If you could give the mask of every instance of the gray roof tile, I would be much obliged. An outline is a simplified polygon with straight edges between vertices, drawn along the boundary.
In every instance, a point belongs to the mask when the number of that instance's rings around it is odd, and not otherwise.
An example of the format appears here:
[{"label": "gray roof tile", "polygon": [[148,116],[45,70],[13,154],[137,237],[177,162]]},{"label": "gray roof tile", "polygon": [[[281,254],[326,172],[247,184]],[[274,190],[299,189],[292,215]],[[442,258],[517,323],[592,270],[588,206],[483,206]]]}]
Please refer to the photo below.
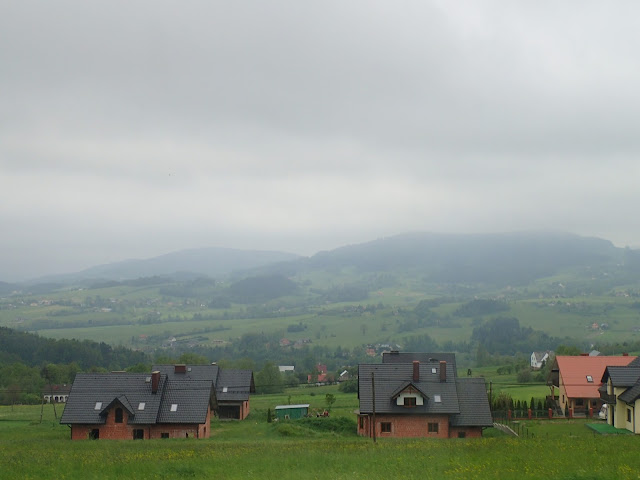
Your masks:
[{"label": "gray roof tile", "polygon": [[[61,423],[72,424],[104,424],[110,406],[119,403],[130,413],[128,423],[133,424],[179,423],[200,424],[206,421],[208,407],[213,406],[215,398],[215,392],[212,381],[207,379],[196,380],[183,378],[179,380],[168,379],[166,374],[161,374],[157,393],[151,393],[150,374],[113,373],[103,374],[81,374],[76,375],[65,409],[61,418]],[[171,404],[177,404],[176,412],[171,411]],[[143,410],[139,409],[141,403],[145,404]]]},{"label": "gray roof tile", "polygon": [[[456,385],[452,365],[447,364],[447,382],[439,382],[439,363],[420,364],[420,378],[417,382],[412,380],[413,370],[413,364],[392,363],[394,364],[359,364],[359,387],[360,411],[364,413],[373,413],[373,398],[371,377],[373,372],[375,381],[375,393],[376,413],[419,414],[459,413]],[[408,408],[396,404],[392,399],[395,391],[408,381],[412,382],[420,391],[425,393],[428,398],[424,405]],[[440,395],[440,402],[435,402],[435,395]],[[432,368],[436,368],[436,373],[432,373]]]},{"label": "gray roof tile", "polygon": [[451,417],[451,425],[456,426],[484,426],[488,427],[493,425],[493,421],[489,405],[485,381],[481,378],[465,378],[463,379],[458,379],[456,383],[458,394],[460,413]]},{"label": "gray roof tile", "polygon": [[[78,373],[75,378],[60,423],[101,424],[105,423],[104,408],[118,399],[128,409],[133,411],[134,415],[129,419],[129,423],[136,424],[152,424],[156,421],[166,377],[161,375],[157,394],[151,393],[151,383],[146,381],[148,374],[132,373],[112,373],[94,374]],[[140,401],[145,403],[145,409],[141,411],[137,410]],[[95,409],[97,401],[101,403],[100,408]]]},{"label": "gray roof tile", "polygon": [[253,377],[253,372],[250,370],[228,369],[220,369],[216,383],[216,394],[219,402],[230,402],[245,401],[249,400],[250,393],[255,393],[255,387]]}]

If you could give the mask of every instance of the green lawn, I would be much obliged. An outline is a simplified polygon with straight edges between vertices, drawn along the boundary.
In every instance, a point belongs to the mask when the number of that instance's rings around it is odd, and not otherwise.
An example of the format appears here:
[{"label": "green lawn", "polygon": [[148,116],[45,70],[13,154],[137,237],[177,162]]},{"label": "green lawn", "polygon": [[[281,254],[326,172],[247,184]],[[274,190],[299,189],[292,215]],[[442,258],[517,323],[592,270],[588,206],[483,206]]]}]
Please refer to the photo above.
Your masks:
[{"label": "green lawn", "polygon": [[[51,405],[45,407],[43,422],[39,424],[40,406],[0,407],[0,479],[80,478],[84,479],[139,478],[303,479],[361,479],[384,478],[433,479],[480,479],[489,478],[512,479],[637,479],[640,468],[640,457],[637,453],[639,439],[633,435],[601,436],[588,429],[585,421],[527,422],[528,428],[537,434],[532,438],[516,438],[494,433],[490,428],[483,439],[418,440],[382,439],[376,443],[351,433],[345,435],[308,430],[291,421],[288,425],[265,422],[260,412],[289,398],[285,395],[252,397],[252,413],[246,421],[212,421],[213,436],[207,440],[181,439],[143,441],[70,441],[68,427],[56,423]],[[319,390],[315,395],[300,393],[292,394],[292,402],[312,403],[324,397]],[[353,407],[353,397],[345,396],[337,400],[334,406],[346,409]]]}]

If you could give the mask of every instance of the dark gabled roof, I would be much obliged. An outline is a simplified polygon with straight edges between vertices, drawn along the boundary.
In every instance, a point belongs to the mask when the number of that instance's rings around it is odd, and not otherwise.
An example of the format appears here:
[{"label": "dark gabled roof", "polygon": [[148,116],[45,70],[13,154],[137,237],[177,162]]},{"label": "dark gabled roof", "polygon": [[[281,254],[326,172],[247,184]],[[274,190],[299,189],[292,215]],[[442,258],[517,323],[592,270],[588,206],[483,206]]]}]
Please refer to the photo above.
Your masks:
[{"label": "dark gabled roof", "polygon": [[633,386],[618,396],[618,399],[628,404],[635,402],[640,396],[640,379]]},{"label": "dark gabled roof", "polygon": [[411,381],[407,381],[400,384],[400,386],[393,392],[392,393],[392,399],[396,398],[403,392],[408,388],[411,387],[413,388],[421,394],[424,398],[428,398],[428,395],[424,392],[417,386],[415,382]]},{"label": "dark gabled roof", "polygon": [[464,378],[456,381],[460,411],[458,415],[451,415],[451,426],[478,426],[489,427],[493,425],[493,421],[489,405],[485,382],[483,378]]},{"label": "dark gabled roof", "polygon": [[181,380],[185,379],[190,380],[208,380],[215,383],[218,376],[219,370],[218,365],[213,364],[183,365],[185,372],[183,373],[176,373],[176,365],[171,365],[161,364],[159,365],[153,365],[152,371],[159,371],[167,376],[170,380]]},{"label": "dark gabled roof", "polygon": [[446,361],[448,365],[452,365],[454,374],[457,376],[455,353],[433,353],[411,352],[403,352],[393,351],[391,352],[384,352],[382,358],[382,362],[386,364],[393,363],[411,363],[414,361],[418,361],[421,363],[437,363],[440,361]]},{"label": "dark gabled roof", "polygon": [[230,402],[245,401],[249,400],[250,393],[255,393],[255,388],[252,370],[228,369],[220,369],[216,383],[216,394],[219,402]]},{"label": "dark gabled roof", "polygon": [[[213,385],[210,380],[193,380],[189,381],[179,380],[168,380],[164,390],[159,410],[157,423],[177,423],[200,424],[205,423],[209,406],[213,407],[214,394]],[[172,411],[172,405],[176,405],[175,411]]]},{"label": "dark gabled roof", "polygon": [[114,406],[119,405],[123,407],[127,411],[130,416],[135,415],[135,411],[128,399],[125,395],[120,395],[113,399],[110,403],[105,406],[103,404],[103,408],[100,412],[100,415],[106,416],[109,410]]},{"label": "dark gabled roof", "polygon": [[635,384],[640,377],[640,366],[633,366],[630,365],[626,366],[608,366],[605,370],[602,376],[602,383],[606,382],[610,377],[613,387],[629,387]]},{"label": "dark gabled roof", "polygon": [[[129,413],[128,423],[136,425],[144,424],[175,423],[200,424],[205,423],[209,407],[215,408],[215,393],[213,381],[209,379],[196,380],[183,377],[179,380],[171,380],[164,374],[160,374],[157,393],[152,393],[152,374],[111,373],[109,374],[77,374],[60,423],[73,424],[105,424],[106,414],[114,405],[119,404]],[[175,411],[172,411],[172,405],[176,405]],[[140,409],[142,403],[144,403],[144,408]]]},{"label": "dark gabled roof", "polygon": [[[376,413],[414,414],[442,414],[459,413],[457,391],[453,374],[453,365],[447,363],[446,367],[447,381],[440,382],[439,362],[419,363],[419,381],[413,381],[413,363],[359,364],[359,385],[360,413],[373,413],[373,395],[371,378],[373,372],[375,383],[375,404]],[[427,396],[424,405],[409,408],[397,405],[392,397],[397,390],[407,383],[408,380]],[[435,395],[440,395],[441,402],[434,401]],[[434,368],[436,373],[431,373]]]},{"label": "dark gabled roof", "polygon": [[[146,380],[151,376],[147,374],[133,373],[112,373],[94,374],[78,373],[75,378],[60,423],[73,424],[101,424],[105,423],[104,407],[117,402],[134,414],[128,419],[130,424],[155,424],[161,401],[162,392],[166,382],[166,376],[160,375],[158,393],[154,394],[151,391],[151,382]],[[140,403],[145,403],[145,410],[138,410]],[[98,401],[101,405],[96,409]]]}]

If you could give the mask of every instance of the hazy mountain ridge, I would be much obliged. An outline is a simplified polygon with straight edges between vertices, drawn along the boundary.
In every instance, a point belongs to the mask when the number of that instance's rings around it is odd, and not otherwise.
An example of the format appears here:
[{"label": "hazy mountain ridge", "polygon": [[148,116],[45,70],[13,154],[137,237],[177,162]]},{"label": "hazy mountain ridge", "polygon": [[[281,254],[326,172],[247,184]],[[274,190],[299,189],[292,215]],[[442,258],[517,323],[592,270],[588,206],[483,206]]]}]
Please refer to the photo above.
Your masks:
[{"label": "hazy mountain ridge", "polygon": [[95,266],[73,274],[53,275],[34,280],[38,282],[47,282],[68,283],[80,280],[129,280],[142,277],[163,276],[186,278],[201,276],[216,277],[227,275],[235,271],[257,268],[263,266],[298,259],[298,255],[283,252],[271,251],[244,250],[218,247],[203,248],[182,250],[147,259],[135,259]]},{"label": "hazy mountain ridge", "polygon": [[563,233],[519,233],[471,235],[436,234],[418,232],[383,238],[362,244],[345,246],[331,251],[321,252],[308,259],[302,259],[295,261],[301,270],[353,267],[362,272],[401,271],[419,272],[429,281],[436,283],[459,283],[526,284],[537,278],[549,276],[564,268],[577,267],[591,268],[606,265],[614,265],[623,262],[626,250],[616,247],[608,240]]},{"label": "hazy mountain ridge", "polygon": [[[526,284],[537,278],[552,275],[561,269],[574,267],[593,268],[600,266],[637,262],[638,251],[615,247],[609,240],[563,233],[446,234],[415,232],[377,239],[366,243],[350,245],[304,257],[282,252],[242,250],[227,248],[206,248],[183,250],[143,260],[131,260],[95,266],[74,274],[49,276],[36,282],[67,284],[83,280],[129,280],[142,277],[165,276],[184,279],[205,276],[216,278],[233,274],[237,278],[253,275],[265,275],[280,274],[290,276],[303,272],[341,268],[354,268],[361,272],[407,271],[423,275],[426,280],[438,283],[457,283]],[[17,284],[1,283],[0,288],[5,293],[17,288]]]}]

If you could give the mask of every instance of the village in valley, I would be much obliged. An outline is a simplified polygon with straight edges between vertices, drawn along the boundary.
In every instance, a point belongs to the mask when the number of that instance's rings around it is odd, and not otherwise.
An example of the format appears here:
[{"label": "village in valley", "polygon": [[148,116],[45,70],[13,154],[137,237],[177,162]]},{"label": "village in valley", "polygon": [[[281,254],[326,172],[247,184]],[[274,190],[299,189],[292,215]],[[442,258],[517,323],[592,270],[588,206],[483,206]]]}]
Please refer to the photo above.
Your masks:
[{"label": "village in valley", "polygon": [[[0,446],[5,450],[1,465],[11,479],[48,472],[52,465],[69,470],[75,479],[83,464],[101,473],[96,478],[119,478],[124,470],[134,477],[213,475],[240,479],[249,471],[262,471],[267,478],[286,465],[291,478],[314,478],[311,472],[322,469],[324,478],[375,476],[384,471],[391,477],[400,458],[409,476],[485,478],[496,470],[509,477],[534,477],[550,470],[561,477],[563,469],[597,472],[596,478],[633,478],[634,450],[640,428],[635,412],[640,406],[640,341],[636,337],[640,323],[640,287],[636,282],[636,253],[613,250],[614,257],[594,274],[592,267],[574,267],[554,276],[529,279],[520,267],[499,274],[492,283],[462,281],[470,273],[464,269],[455,283],[423,276],[424,268],[414,269],[389,260],[389,271],[337,267],[329,254],[311,270],[306,261],[293,261],[282,274],[282,264],[216,280],[199,276],[159,276],[117,280],[72,279],[72,284],[0,285]],[[368,247],[370,258],[355,255],[363,265],[379,265],[385,255]],[[42,462],[23,461],[26,445]],[[564,448],[568,441],[586,455],[577,457]],[[415,259],[422,250],[422,237],[416,244]],[[539,462],[540,458],[553,458],[553,466]],[[398,252],[383,245],[391,259]],[[523,266],[533,268],[523,251]],[[477,271],[489,268],[482,258]],[[623,265],[617,263],[619,253],[628,261]],[[104,459],[117,454],[116,464]],[[406,457],[407,449],[420,453]]]}]

